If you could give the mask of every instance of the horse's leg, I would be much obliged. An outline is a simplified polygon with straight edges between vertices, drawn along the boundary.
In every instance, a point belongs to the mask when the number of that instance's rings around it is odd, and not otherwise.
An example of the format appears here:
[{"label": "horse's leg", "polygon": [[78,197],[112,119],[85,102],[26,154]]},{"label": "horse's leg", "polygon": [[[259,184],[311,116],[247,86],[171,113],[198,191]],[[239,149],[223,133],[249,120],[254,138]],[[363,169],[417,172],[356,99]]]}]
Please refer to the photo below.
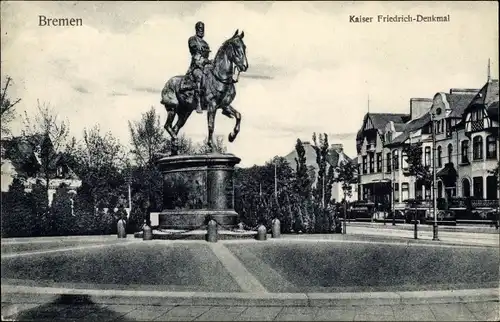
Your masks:
[{"label": "horse's leg", "polygon": [[166,122],[164,126],[165,129],[170,136],[171,138],[171,154],[173,155],[177,155],[178,150],[177,143],[177,134],[172,127],[172,124],[175,118],[176,113],[176,109],[174,108],[167,108],[168,113]]},{"label": "horse's leg", "polygon": [[164,126],[164,127],[167,132],[171,136],[172,140],[175,140],[176,138],[176,133],[173,131],[172,124],[174,120],[176,114],[175,110],[169,110],[168,113],[166,122]]},{"label": "horse's leg", "polygon": [[235,125],[232,132],[228,134],[228,138],[229,142],[233,142],[240,130],[241,114],[235,109],[230,105],[226,106],[226,111],[229,113],[225,115],[229,117],[230,118],[234,116],[236,120]]},{"label": "horse's leg", "polygon": [[214,147],[213,137],[215,118],[216,110],[215,106],[210,106],[207,111],[208,131],[208,135],[207,144],[209,148],[210,152],[213,152],[213,145]]},{"label": "horse's leg", "polygon": [[181,113],[178,113],[178,119],[176,123],[173,128],[173,132],[175,133],[176,137],[179,131],[184,125],[189,117],[191,115],[192,111],[191,109],[188,110]]}]

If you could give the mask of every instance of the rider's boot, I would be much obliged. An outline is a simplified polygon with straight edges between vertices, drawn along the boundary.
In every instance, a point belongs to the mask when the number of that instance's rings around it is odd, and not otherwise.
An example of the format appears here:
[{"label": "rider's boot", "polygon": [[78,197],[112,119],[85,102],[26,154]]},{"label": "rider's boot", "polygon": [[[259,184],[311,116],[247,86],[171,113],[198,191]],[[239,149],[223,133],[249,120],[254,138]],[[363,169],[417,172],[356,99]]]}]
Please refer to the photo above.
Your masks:
[{"label": "rider's boot", "polygon": [[201,92],[199,86],[198,87],[195,91],[196,107],[196,112],[200,114],[203,113],[201,106]]}]

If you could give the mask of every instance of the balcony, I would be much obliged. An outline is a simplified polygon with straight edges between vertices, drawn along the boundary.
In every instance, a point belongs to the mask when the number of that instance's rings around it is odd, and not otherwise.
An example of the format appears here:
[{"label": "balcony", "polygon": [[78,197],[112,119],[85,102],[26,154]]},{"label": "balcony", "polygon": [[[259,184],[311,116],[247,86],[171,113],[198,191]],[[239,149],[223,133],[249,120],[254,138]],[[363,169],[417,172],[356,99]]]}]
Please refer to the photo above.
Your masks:
[{"label": "balcony", "polygon": [[374,143],[368,143],[366,146],[366,151],[369,152],[375,152],[376,150],[376,144]]},{"label": "balcony", "polygon": [[473,209],[482,208],[497,208],[498,206],[498,200],[471,200],[472,207]]}]

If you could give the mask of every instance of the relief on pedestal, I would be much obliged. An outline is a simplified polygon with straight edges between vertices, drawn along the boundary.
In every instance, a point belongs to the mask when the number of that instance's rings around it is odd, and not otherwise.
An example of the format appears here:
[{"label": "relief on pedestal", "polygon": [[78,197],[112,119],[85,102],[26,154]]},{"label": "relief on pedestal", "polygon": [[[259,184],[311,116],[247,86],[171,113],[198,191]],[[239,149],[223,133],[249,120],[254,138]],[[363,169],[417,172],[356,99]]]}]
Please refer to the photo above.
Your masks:
[{"label": "relief on pedestal", "polygon": [[207,207],[206,192],[206,177],[204,172],[200,171],[191,171],[189,172],[180,172],[168,173],[164,175],[164,209],[178,210],[185,209],[203,209]]}]

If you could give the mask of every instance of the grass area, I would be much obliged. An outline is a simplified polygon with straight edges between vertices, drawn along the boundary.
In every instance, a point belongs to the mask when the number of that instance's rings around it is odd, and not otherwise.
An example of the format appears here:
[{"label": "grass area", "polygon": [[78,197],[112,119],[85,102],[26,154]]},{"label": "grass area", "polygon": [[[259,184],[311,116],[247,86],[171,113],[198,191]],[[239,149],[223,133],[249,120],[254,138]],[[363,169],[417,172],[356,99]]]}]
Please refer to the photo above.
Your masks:
[{"label": "grass area", "polygon": [[135,243],[115,246],[32,256],[2,259],[1,274],[2,279],[30,280],[42,283],[76,283],[83,288],[91,286],[101,285],[107,288],[111,285],[124,286],[135,289],[153,289],[171,291],[190,290],[220,292],[239,292],[240,288],[212,252],[208,246],[201,244],[178,244]]},{"label": "grass area", "polygon": [[38,243],[6,243],[1,245],[1,250],[2,254],[6,254],[23,252],[36,251],[41,251],[53,249],[73,247],[93,245],[104,244],[109,243],[109,241],[99,240],[80,240],[76,241],[66,240],[61,240],[59,241],[50,241]]},{"label": "grass area", "polygon": [[498,287],[500,257],[496,248],[440,247],[432,247],[405,245],[342,243],[304,243],[294,241],[286,244],[263,244],[256,243],[244,245],[233,244],[227,246],[259,280],[266,280],[266,288],[271,292],[324,292],[347,291],[402,291]]}]

